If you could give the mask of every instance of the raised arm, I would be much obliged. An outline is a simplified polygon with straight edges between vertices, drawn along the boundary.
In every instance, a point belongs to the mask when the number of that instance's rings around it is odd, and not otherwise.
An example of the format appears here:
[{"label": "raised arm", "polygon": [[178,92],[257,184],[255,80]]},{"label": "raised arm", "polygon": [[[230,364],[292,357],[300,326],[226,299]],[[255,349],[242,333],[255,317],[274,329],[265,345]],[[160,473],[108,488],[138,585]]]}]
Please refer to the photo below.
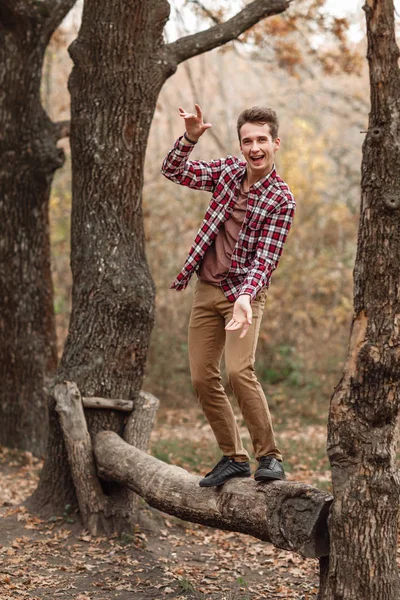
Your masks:
[{"label": "raised arm", "polygon": [[185,134],[179,138],[164,160],[162,166],[162,172],[165,177],[174,182],[191,188],[208,191],[213,191],[220,174],[223,161],[220,159],[208,162],[202,161],[189,161],[188,158],[194,146],[207,129],[211,127],[211,123],[204,123],[201,109],[199,105],[195,103],[196,114],[187,112],[181,107],[179,107],[179,113],[185,123]]}]

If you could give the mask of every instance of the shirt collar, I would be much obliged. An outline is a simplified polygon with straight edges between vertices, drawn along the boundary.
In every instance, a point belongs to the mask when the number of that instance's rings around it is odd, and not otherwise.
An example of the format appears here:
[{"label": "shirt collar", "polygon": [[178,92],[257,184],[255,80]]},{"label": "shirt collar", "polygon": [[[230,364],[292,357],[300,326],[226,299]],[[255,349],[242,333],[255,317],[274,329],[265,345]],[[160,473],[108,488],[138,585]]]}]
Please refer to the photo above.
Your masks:
[{"label": "shirt collar", "polygon": [[256,191],[269,187],[276,177],[276,171],[275,164],[273,164],[271,171],[265,176],[260,180],[253,184],[252,188]]}]

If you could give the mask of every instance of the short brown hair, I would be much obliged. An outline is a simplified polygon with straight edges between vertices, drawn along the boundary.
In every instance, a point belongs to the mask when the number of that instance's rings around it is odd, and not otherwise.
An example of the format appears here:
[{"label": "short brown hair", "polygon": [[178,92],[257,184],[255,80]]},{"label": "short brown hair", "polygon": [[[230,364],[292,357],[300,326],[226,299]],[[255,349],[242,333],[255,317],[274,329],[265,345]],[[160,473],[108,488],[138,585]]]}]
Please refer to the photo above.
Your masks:
[{"label": "short brown hair", "polygon": [[275,140],[278,136],[278,132],[279,124],[276,112],[271,108],[255,106],[244,110],[239,115],[237,122],[237,131],[240,143],[241,142],[240,131],[241,127],[246,123],[251,123],[268,124],[269,126],[272,139]]}]

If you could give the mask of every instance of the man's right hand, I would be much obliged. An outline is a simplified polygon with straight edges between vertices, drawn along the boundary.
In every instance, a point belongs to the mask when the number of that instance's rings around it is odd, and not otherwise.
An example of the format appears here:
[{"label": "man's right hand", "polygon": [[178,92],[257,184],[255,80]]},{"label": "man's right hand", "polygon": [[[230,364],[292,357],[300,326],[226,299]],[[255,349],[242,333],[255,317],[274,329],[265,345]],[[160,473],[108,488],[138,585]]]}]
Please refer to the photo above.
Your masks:
[{"label": "man's right hand", "polygon": [[179,107],[179,112],[180,116],[184,119],[185,122],[186,132],[189,139],[196,143],[201,136],[208,128],[212,127],[211,123],[204,123],[201,109],[199,105],[195,103],[196,115],[191,113],[186,112],[183,108]]}]

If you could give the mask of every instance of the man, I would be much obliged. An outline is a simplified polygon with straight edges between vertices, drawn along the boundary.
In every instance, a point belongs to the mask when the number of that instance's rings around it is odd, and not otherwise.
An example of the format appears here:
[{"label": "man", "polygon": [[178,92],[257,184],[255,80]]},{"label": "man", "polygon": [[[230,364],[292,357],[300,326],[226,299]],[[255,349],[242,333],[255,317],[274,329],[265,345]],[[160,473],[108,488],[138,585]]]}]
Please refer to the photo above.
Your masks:
[{"label": "man", "polygon": [[244,161],[232,156],[209,162],[188,160],[193,147],[212,124],[203,122],[201,107],[196,104],[196,115],[179,108],[179,112],[185,123],[186,130],[163,161],[162,172],[169,180],[191,188],[212,192],[212,197],[203,221],[184,265],[171,287],[177,290],[185,289],[194,272],[198,274],[189,326],[189,356],[192,381],[196,395],[212,428],[223,455],[220,461],[200,482],[201,487],[217,486],[234,477],[250,477],[249,455],[242,444],[232,408],[221,383],[220,362],[224,349],[227,376],[247,425],[259,465],[255,473],[256,481],[285,478],[280,450],[276,446],[271,418],[265,396],[254,372],[255,352],[266,295],[272,273],[277,266],[295,212],[295,200],[288,187],[275,171],[274,157],[280,145],[276,112],[268,108],[254,107],[239,114],[237,126],[240,148]]}]

